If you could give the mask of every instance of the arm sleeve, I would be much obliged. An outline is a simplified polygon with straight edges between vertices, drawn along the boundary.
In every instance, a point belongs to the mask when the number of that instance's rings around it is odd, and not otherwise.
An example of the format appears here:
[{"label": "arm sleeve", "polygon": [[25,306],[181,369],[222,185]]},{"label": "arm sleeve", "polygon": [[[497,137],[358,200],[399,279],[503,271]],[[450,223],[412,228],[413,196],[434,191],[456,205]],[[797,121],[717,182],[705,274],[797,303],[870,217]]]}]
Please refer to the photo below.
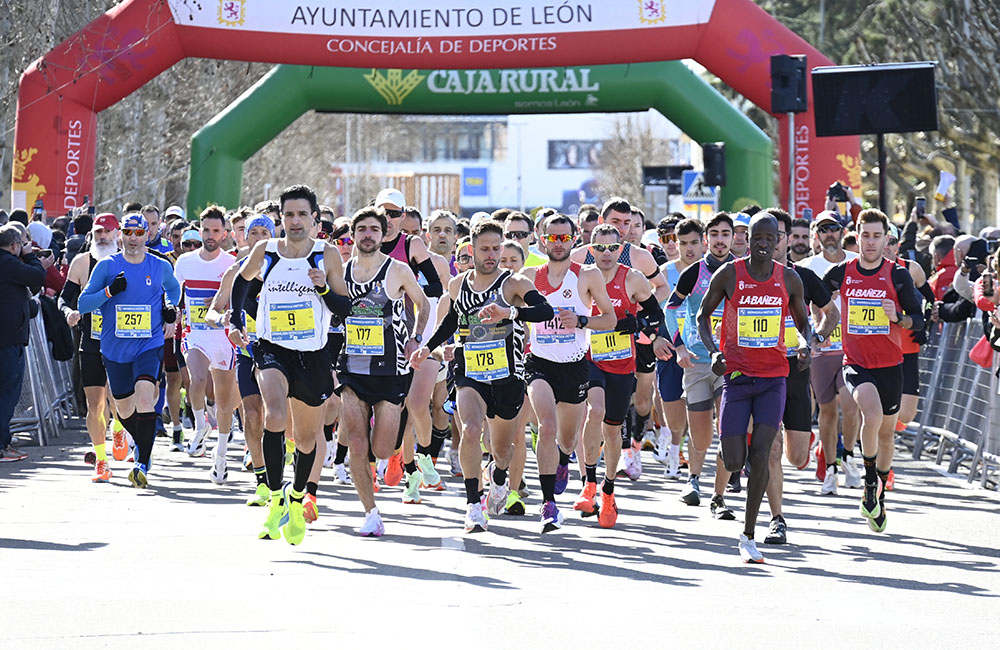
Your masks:
[{"label": "arm sleeve", "polygon": [[667,302],[667,307],[664,313],[664,324],[666,333],[672,340],[676,339],[679,328],[677,317],[677,312],[685,301],[681,296],[688,296],[694,288],[698,274],[699,264],[695,263],[689,266],[680,273],[677,284]]},{"label": "arm sleeve", "polygon": [[918,290],[918,291],[923,297],[925,301],[931,305],[935,302],[935,297],[933,291],[930,286],[926,281]]},{"label": "arm sleeve", "polygon": [[230,299],[231,313],[230,320],[237,328],[241,329],[245,326],[244,319],[244,311],[249,289],[249,282],[238,272],[234,279]]},{"label": "arm sleeve", "polygon": [[418,265],[418,270],[422,272],[427,283],[424,289],[425,295],[430,298],[439,297],[443,294],[443,285],[434,265],[432,259],[429,255],[428,258]]},{"label": "arm sleeve", "polygon": [[427,348],[432,352],[449,339],[458,330],[458,315],[454,308],[453,302],[448,312],[426,344]]},{"label": "arm sleeve", "polygon": [[79,298],[78,305],[78,310],[82,313],[89,313],[100,307],[108,298],[104,290],[110,282],[107,276],[109,261],[105,259],[98,262],[94,268],[90,278],[83,290]]},{"label": "arm sleeve", "polygon": [[179,283],[173,272],[173,269],[168,261],[163,260],[162,264],[164,268],[163,273],[163,285],[167,302],[175,306],[179,304],[181,293],[181,288]]},{"label": "arm sleeve", "polygon": [[655,297],[651,295],[648,299],[640,303],[641,309],[638,315],[641,320],[646,322],[641,324],[641,328],[648,334],[654,332],[659,333],[664,320],[664,314],[658,302]]},{"label": "arm sleeve", "polygon": [[67,281],[64,286],[59,296],[58,305],[63,314],[65,315],[72,311],[76,310],[78,305],[78,301],[81,291],[80,285],[74,281]]},{"label": "arm sleeve", "polygon": [[544,322],[554,318],[554,311],[552,307],[538,291],[533,289],[524,295],[524,301],[527,306],[518,308],[518,315],[517,320],[524,322]]},{"label": "arm sleeve", "polygon": [[352,307],[352,303],[349,297],[335,293],[332,287],[328,287],[328,291],[321,297],[328,308],[336,315],[342,319],[346,318],[350,315]]},{"label": "arm sleeve", "polygon": [[898,297],[904,313],[912,318],[911,331],[917,331],[923,330],[924,320],[920,295],[916,290],[909,272],[904,268],[896,266],[892,272],[892,277]]}]

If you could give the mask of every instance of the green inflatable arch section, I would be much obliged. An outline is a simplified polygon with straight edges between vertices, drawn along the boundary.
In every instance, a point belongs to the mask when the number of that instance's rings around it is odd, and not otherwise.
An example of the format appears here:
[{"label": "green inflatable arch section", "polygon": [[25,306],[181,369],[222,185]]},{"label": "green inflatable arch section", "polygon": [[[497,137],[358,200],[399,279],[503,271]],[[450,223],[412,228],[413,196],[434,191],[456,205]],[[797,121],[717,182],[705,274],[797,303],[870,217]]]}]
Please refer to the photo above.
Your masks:
[{"label": "green inflatable arch section", "polygon": [[722,96],[679,61],[544,69],[474,70],[369,70],[350,68],[278,65],[193,136],[187,208],[190,216],[212,203],[228,206],[240,205],[244,162],[307,111],[453,115],[646,111],[655,108],[697,142],[724,141],[728,184],[721,190],[720,207],[731,211],[751,202],[761,205],[773,204],[772,145],[770,138]]}]

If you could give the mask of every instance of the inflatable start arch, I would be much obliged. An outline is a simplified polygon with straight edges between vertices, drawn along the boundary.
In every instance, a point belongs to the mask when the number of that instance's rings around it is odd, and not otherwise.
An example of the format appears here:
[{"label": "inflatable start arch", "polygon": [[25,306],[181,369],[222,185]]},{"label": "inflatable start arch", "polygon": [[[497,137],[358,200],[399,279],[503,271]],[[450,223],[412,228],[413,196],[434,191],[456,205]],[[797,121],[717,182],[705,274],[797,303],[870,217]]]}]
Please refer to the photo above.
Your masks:
[{"label": "inflatable start arch", "polygon": [[[487,0],[474,3],[460,0],[414,0],[403,5],[359,0],[252,0],[125,0],[32,64],[21,77],[17,106],[12,205],[29,207],[36,198],[43,198],[49,212],[58,213],[81,204],[83,195],[93,194],[97,115],[185,57],[379,69],[431,70],[576,66],[694,59],[764,110],[770,105],[770,55],[775,54],[806,54],[811,68],[831,62],[749,0]],[[794,185],[782,184],[783,203],[792,191],[798,215],[804,207],[819,207],[829,183],[837,179],[860,186],[859,138],[816,138],[812,111],[796,119]],[[786,128],[782,128],[781,152],[787,151]],[[782,155],[783,178],[788,178],[787,155]]]}]

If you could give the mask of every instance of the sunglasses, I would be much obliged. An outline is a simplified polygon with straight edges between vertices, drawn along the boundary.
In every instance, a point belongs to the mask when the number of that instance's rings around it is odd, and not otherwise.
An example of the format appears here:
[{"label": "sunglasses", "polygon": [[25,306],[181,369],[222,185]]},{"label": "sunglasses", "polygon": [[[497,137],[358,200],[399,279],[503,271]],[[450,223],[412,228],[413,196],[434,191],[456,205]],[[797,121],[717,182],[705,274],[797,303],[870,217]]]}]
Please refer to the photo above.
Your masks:
[{"label": "sunglasses", "polygon": [[596,252],[602,253],[607,252],[614,252],[618,251],[621,246],[620,243],[615,243],[611,244],[591,244],[591,248]]},{"label": "sunglasses", "polygon": [[396,219],[400,218],[404,215],[404,211],[398,210],[386,209],[385,212],[386,216],[392,219]]},{"label": "sunglasses", "polygon": [[530,231],[509,231],[505,233],[504,237],[511,240],[515,239],[520,240],[527,238],[531,235]]},{"label": "sunglasses", "polygon": [[470,263],[472,260],[472,256],[468,255],[459,255],[456,259],[458,263],[466,264]]},{"label": "sunglasses", "polygon": [[202,246],[202,242],[192,241],[188,241],[181,244],[183,248],[198,248]]},{"label": "sunglasses", "polygon": [[332,243],[337,246],[349,246],[354,244],[354,240],[349,237],[343,237],[337,239],[331,240],[331,244]]},{"label": "sunglasses", "polygon": [[557,234],[553,235],[545,235],[543,240],[550,242],[560,242],[565,243],[570,242],[574,240],[574,236],[569,234]]},{"label": "sunglasses", "polygon": [[329,235],[327,232],[320,230],[316,235],[316,239],[320,239],[323,240],[328,239]]},{"label": "sunglasses", "polygon": [[147,230],[143,229],[139,229],[125,228],[121,231],[124,236],[145,236]]},{"label": "sunglasses", "polygon": [[894,238],[888,238],[887,240],[887,244],[891,246],[896,244],[898,243],[898,239]]},{"label": "sunglasses", "polygon": [[660,235],[660,240],[664,242],[676,242],[678,239],[676,233],[665,233]]},{"label": "sunglasses", "polygon": [[839,225],[830,224],[826,224],[818,227],[817,232],[825,234],[833,233],[841,231],[842,227]]}]

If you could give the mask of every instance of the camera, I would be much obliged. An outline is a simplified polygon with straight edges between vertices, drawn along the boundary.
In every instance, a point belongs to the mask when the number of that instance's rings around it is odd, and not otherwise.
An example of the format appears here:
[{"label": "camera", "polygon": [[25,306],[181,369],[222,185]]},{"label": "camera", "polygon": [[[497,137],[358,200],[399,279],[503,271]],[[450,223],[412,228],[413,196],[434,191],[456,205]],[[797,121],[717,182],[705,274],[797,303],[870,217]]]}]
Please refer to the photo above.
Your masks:
[{"label": "camera", "polygon": [[1000,240],[996,239],[986,239],[986,249],[987,255],[993,255],[997,253],[998,249],[998,245],[1000,245]]},{"label": "camera", "polygon": [[827,197],[837,202],[847,202],[848,198],[845,186],[839,182],[831,184],[827,192]]},{"label": "camera", "polygon": [[915,206],[917,217],[921,218],[925,216],[926,206],[926,197],[917,197],[915,201]]}]

